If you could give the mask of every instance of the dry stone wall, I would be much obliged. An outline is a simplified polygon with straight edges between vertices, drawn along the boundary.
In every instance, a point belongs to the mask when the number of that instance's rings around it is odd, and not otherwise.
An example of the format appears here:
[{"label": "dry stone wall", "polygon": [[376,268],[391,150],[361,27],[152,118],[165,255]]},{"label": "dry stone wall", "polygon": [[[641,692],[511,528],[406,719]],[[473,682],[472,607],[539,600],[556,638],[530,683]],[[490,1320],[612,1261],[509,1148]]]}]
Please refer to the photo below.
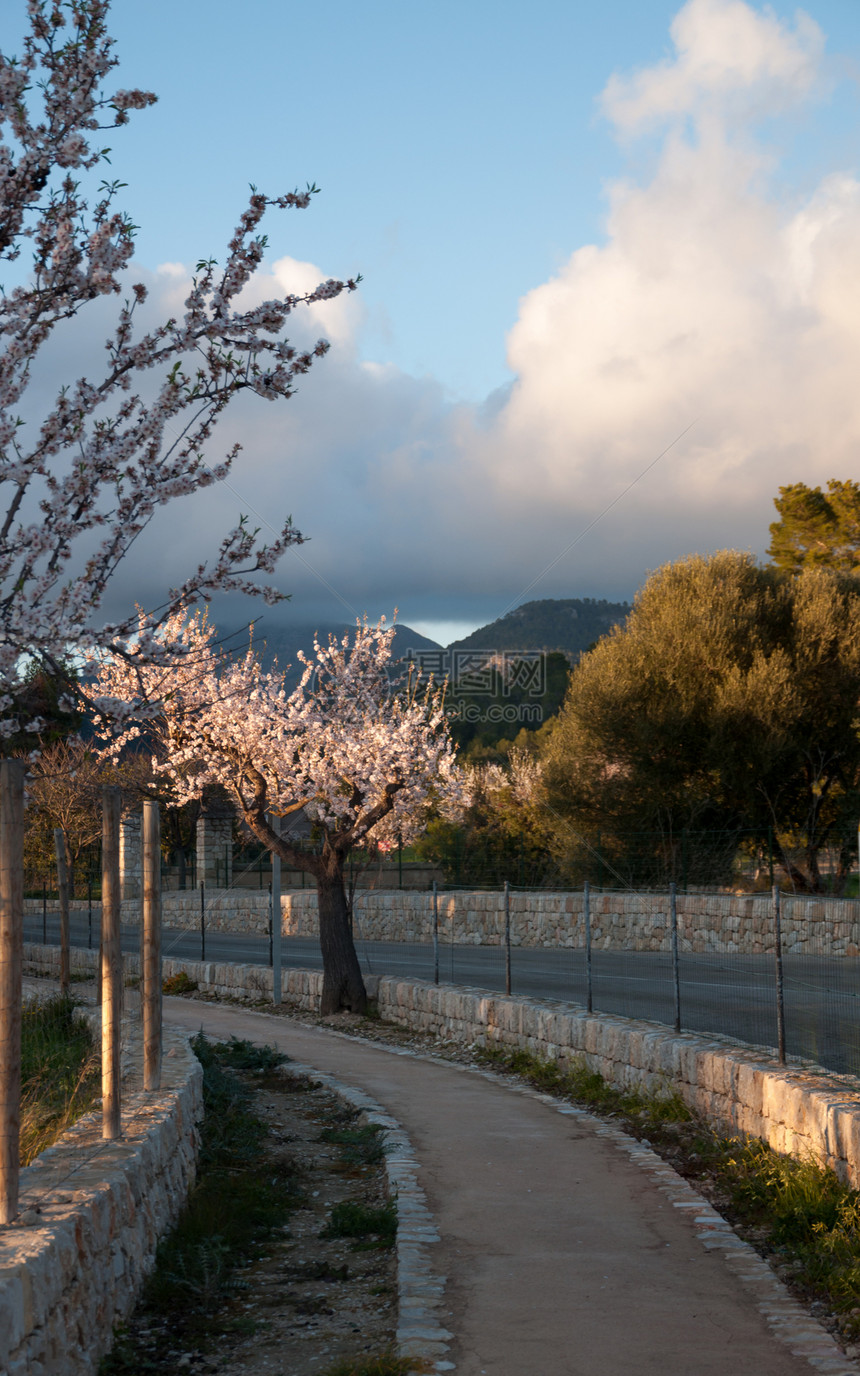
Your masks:
[{"label": "dry stone wall", "polygon": [[[681,895],[677,901],[680,951],[687,952],[770,954],[774,948],[772,903],[769,896]],[[782,907],[783,951],[789,953],[856,958],[860,953],[860,905],[856,901],[784,897]],[[667,895],[610,893],[591,895],[592,940],[595,949],[668,950],[671,941]],[[511,933],[514,946],[581,948],[584,944],[583,894],[530,891],[511,893]],[[358,894],[355,913],[355,933],[368,940],[429,943],[433,934],[433,900],[430,892],[376,890]],[[438,895],[439,939],[459,945],[500,945],[504,932],[503,896],[497,891],[462,891]],[[269,894],[252,890],[205,890],[205,921],[207,929],[267,934],[269,921]],[[282,894],[282,931],[285,936],[314,938],[318,935],[317,902],[314,890],[296,890]],[[200,929],[200,892],[188,891],[163,895],[165,927]],[[121,920],[132,925],[139,920],[140,902],[124,902]],[[41,911],[41,902],[28,899],[28,912]],[[87,903],[76,901],[71,908],[85,912]]]},{"label": "dry stone wall", "polygon": [[[854,1188],[860,1188],[860,1081],[793,1061],[783,1067],[768,1053],[715,1036],[676,1035],[659,1024],[588,1012],[576,1005],[384,977],[367,977],[365,983],[383,1018],[440,1039],[471,1045],[522,1047],[564,1063],[580,1059],[615,1085],[652,1090],[677,1089],[689,1106],[729,1132],[755,1135],[782,1152],[811,1156],[832,1168]],[[183,970],[206,992],[245,1002],[269,1002],[272,997],[272,971],[264,966],[174,961],[164,961],[165,975]],[[284,1006],[307,1012],[317,1012],[322,988],[322,972],[286,969],[281,979]]]},{"label": "dry stone wall", "polygon": [[[111,1343],[114,1325],[129,1315],[153,1262],[158,1241],[178,1217],[195,1174],[199,1122],[202,1115],[202,1071],[183,1034],[166,1032],[162,1089],[159,1093],[127,1092],[123,1105],[122,1140],[102,1142],[100,1112],[85,1116],[53,1147],[42,1153],[21,1175],[20,1214],[16,1223],[0,1230],[0,1373],[4,1376],[93,1376]],[[26,948],[27,964],[45,969],[51,948]],[[73,968],[93,968],[74,958],[95,953],[73,951]]]}]

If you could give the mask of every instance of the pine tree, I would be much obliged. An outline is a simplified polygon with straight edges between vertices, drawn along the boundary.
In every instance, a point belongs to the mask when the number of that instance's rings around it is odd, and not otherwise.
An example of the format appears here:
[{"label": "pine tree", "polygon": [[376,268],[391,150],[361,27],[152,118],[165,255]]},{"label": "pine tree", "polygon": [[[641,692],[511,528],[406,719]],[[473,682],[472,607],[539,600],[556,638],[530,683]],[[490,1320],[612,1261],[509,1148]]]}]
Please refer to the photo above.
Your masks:
[{"label": "pine tree", "polygon": [[768,553],[776,566],[796,574],[802,567],[823,566],[847,572],[860,568],[860,484],[850,480],[844,481],[833,479],[828,482],[826,495],[819,487],[811,488],[802,482],[779,488],[780,496],[773,501],[781,520],[770,525],[771,543]]}]

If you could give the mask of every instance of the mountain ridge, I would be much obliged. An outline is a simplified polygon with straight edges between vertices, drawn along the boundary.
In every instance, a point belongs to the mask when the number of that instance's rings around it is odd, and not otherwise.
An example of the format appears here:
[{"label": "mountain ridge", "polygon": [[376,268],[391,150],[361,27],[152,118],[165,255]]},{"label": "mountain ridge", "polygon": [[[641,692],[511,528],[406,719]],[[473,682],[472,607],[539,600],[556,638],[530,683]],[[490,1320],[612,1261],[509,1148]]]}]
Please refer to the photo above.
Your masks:
[{"label": "mountain ridge", "polygon": [[496,651],[560,651],[573,660],[628,616],[632,605],[626,602],[615,603],[602,599],[540,599],[525,603],[469,635],[451,643],[447,648]]}]

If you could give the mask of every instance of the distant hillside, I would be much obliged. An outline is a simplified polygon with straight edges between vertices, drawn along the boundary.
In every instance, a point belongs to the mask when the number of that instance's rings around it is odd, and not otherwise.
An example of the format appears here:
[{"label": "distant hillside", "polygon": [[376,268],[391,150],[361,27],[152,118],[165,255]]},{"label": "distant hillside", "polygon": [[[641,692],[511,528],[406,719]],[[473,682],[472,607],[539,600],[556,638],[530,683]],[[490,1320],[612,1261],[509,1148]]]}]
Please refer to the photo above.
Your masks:
[{"label": "distant hillside", "polygon": [[545,599],[528,602],[453,644],[451,648],[484,649],[499,651],[560,651],[574,659],[629,614],[630,604],[587,599]]},{"label": "distant hillside", "polygon": [[[289,680],[295,678],[301,669],[297,651],[302,650],[308,657],[312,657],[315,633],[321,644],[327,644],[330,634],[341,640],[346,633],[354,634],[355,624],[339,623],[326,623],[303,625],[273,624],[261,619],[254,638],[256,644],[261,651],[261,659],[267,669],[276,657],[280,668],[286,669],[289,665]],[[440,649],[438,644],[407,626],[397,623],[394,642],[394,658],[403,657],[411,647],[415,651]]]}]

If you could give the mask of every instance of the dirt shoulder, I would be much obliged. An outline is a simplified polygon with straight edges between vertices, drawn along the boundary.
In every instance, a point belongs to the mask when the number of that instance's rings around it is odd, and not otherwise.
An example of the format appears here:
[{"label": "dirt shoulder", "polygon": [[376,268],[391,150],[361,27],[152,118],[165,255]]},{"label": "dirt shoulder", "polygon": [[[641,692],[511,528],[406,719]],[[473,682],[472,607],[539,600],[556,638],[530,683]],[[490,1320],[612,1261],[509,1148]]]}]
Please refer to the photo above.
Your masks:
[{"label": "dirt shoulder", "polygon": [[292,1376],[319,1376],[340,1362],[374,1355],[393,1346],[397,1320],[397,1293],[394,1249],[375,1235],[359,1238],[331,1235],[333,1218],[343,1217],[344,1206],[371,1213],[389,1207],[382,1143],[363,1127],[357,1114],[337,1095],[310,1077],[292,1073],[288,1064],[263,1076],[246,1077],[252,1094],[248,1110],[266,1126],[261,1155],[254,1168],[262,1179],[270,1171],[273,1189],[288,1178],[291,1192],[287,1219],[225,1278],[217,1272],[218,1237],[210,1238],[212,1255],[185,1260],[159,1287],[159,1303],[142,1300],[102,1369],[106,1376],[135,1372],[172,1373],[183,1371],[235,1376],[271,1376],[288,1370]]}]

